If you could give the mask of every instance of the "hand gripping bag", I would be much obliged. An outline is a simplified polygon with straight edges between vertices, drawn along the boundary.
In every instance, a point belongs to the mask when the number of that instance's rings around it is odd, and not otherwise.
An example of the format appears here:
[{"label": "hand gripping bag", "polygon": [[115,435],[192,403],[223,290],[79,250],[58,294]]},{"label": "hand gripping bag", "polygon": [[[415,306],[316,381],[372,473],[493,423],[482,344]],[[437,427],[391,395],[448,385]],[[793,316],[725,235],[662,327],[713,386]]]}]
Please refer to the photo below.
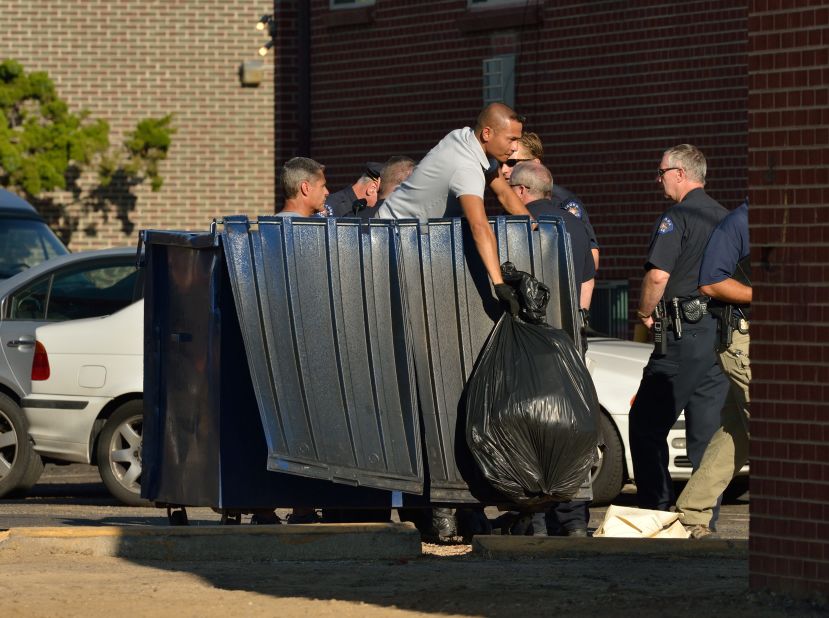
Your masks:
[{"label": "hand gripping bag", "polygon": [[592,380],[571,339],[562,331],[546,325],[528,324],[505,313],[495,326],[467,385],[466,411],[467,415],[466,437],[472,454],[487,480],[498,490],[517,504],[531,505],[570,500],[584,481],[595,459],[599,432],[598,423],[599,406]]}]

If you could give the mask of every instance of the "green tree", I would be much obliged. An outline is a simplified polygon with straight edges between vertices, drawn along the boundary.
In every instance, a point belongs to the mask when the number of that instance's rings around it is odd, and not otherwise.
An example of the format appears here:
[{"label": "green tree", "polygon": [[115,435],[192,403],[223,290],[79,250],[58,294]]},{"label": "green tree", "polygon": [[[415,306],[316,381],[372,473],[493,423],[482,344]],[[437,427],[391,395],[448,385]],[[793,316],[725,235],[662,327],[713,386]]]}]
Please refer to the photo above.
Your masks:
[{"label": "green tree", "polygon": [[[66,241],[77,228],[79,218],[70,216],[65,200],[57,200],[43,194],[68,193],[70,204],[80,204],[84,212],[96,211],[106,220],[114,208],[125,233],[131,233],[133,228],[129,215],[135,207],[134,187],[148,180],[153,191],[159,191],[164,181],[159,173],[159,163],[167,157],[174,132],[171,115],[141,120],[120,147],[114,148],[109,143],[109,125],[105,120],[92,118],[86,109],[74,114],[57,94],[54,84],[45,72],[26,73],[21,65],[13,60],[5,60],[0,65],[0,186],[11,188],[25,195],[53,224],[57,224]],[[79,180],[86,171],[97,171],[97,186],[86,192],[81,189]],[[95,234],[94,226],[85,230],[89,234]]]}]

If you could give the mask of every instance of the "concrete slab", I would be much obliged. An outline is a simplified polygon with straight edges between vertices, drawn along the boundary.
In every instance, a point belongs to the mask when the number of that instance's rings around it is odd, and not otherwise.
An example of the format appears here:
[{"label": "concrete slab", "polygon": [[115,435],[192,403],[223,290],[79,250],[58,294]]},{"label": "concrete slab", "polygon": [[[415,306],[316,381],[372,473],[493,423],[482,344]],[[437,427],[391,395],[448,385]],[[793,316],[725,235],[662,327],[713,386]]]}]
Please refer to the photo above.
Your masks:
[{"label": "concrete slab", "polygon": [[238,560],[245,561],[312,560],[407,560],[421,556],[420,534],[410,523],[367,523],[363,524],[332,524],[192,527],[86,527],[18,528],[0,532],[0,552],[24,552],[28,554],[54,554],[119,557],[142,560],[187,561]]},{"label": "concrete slab", "polygon": [[599,538],[540,537],[522,536],[502,536],[495,535],[473,537],[472,552],[484,558],[497,559],[541,558],[559,558],[571,556],[606,555],[632,555],[706,557],[717,557],[739,559],[748,559],[748,541],[729,539],[657,539]]}]

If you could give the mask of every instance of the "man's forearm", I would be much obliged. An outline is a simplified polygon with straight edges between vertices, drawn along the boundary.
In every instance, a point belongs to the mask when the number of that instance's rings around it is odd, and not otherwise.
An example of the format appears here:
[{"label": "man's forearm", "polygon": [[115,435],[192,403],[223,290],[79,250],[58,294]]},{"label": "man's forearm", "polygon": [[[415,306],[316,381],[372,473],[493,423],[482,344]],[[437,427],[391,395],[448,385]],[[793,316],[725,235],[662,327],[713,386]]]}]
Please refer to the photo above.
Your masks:
[{"label": "man's forearm", "polygon": [[580,299],[580,308],[585,309],[589,309],[591,302],[595,284],[595,279],[591,279],[581,284]]},{"label": "man's forearm", "polygon": [[643,279],[641,294],[638,312],[640,319],[643,314],[650,315],[663,295],[670,275],[667,272],[654,268],[649,270]]},{"label": "man's forearm", "polygon": [[478,252],[494,286],[503,282],[498,256],[496,239],[488,222],[484,225],[478,224],[471,224],[471,232]]},{"label": "man's forearm", "polygon": [[750,304],[752,301],[752,288],[734,279],[730,278],[717,283],[700,286],[700,292],[713,298],[727,303],[738,304]]},{"label": "man's forearm", "polygon": [[463,195],[459,197],[460,204],[468,223],[478,252],[493,284],[504,283],[501,273],[496,239],[484,210],[483,200],[479,196]]},{"label": "man's forearm", "polygon": [[523,203],[509,186],[508,182],[503,177],[497,176],[490,182],[490,186],[497,197],[504,210],[513,215],[522,215],[532,217]]}]

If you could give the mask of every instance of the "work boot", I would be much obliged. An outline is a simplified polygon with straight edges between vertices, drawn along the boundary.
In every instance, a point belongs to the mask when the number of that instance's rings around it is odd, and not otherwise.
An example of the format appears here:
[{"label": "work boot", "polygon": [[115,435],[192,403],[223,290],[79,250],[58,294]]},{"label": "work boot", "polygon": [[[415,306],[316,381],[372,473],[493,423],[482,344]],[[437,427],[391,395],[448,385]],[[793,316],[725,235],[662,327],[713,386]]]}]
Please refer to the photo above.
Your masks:
[{"label": "work boot", "polygon": [[431,526],[429,532],[424,537],[440,541],[448,540],[457,535],[457,526],[454,514],[450,508],[432,508]]},{"label": "work boot", "polygon": [[464,542],[471,542],[472,537],[478,535],[492,535],[492,526],[485,513],[483,507],[479,508],[457,508],[455,514],[455,519],[457,527],[457,534],[463,537]]},{"label": "work boot", "polygon": [[517,515],[516,519],[510,527],[509,534],[521,536],[532,534],[532,516],[529,514],[523,513]]},{"label": "work boot", "polygon": [[287,521],[288,524],[312,524],[321,523],[321,519],[315,509],[298,508],[293,510],[293,512],[289,514]]},{"label": "work boot", "polygon": [[576,538],[584,538],[588,537],[588,532],[586,528],[580,527],[576,527],[569,529],[565,529],[566,535],[567,537]]},{"label": "work boot", "polygon": [[253,525],[280,525],[282,522],[274,510],[262,510],[261,511],[257,511],[252,514],[250,522]]},{"label": "work boot", "polygon": [[697,525],[692,525],[684,526],[689,535],[689,538],[695,539],[712,538],[716,536],[712,530],[708,526],[699,524]]}]

